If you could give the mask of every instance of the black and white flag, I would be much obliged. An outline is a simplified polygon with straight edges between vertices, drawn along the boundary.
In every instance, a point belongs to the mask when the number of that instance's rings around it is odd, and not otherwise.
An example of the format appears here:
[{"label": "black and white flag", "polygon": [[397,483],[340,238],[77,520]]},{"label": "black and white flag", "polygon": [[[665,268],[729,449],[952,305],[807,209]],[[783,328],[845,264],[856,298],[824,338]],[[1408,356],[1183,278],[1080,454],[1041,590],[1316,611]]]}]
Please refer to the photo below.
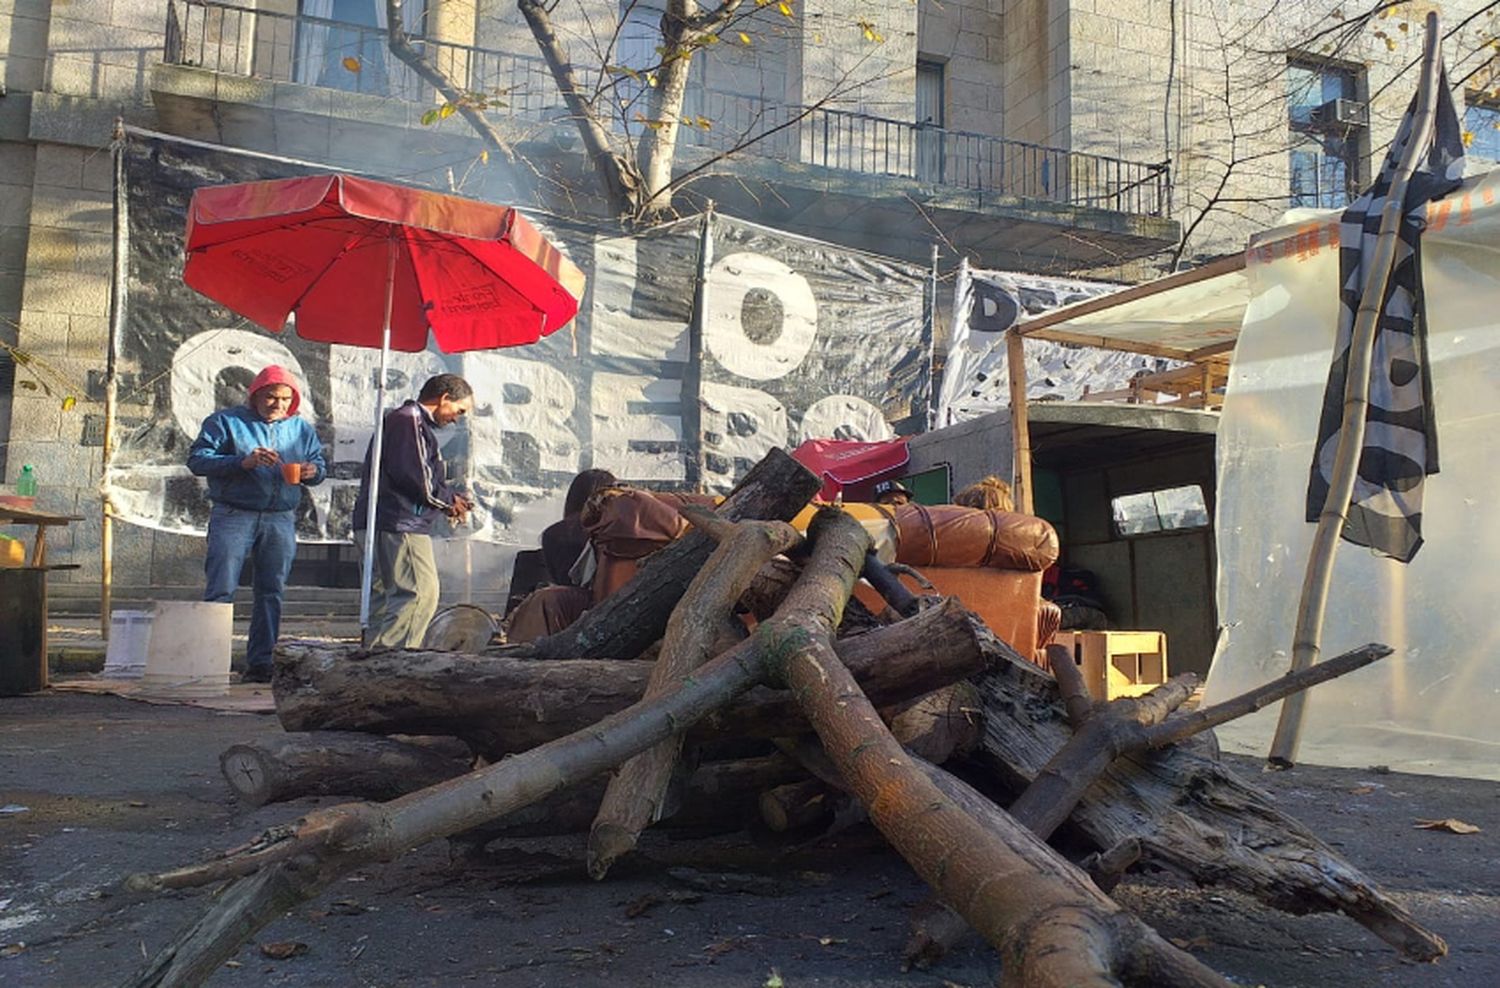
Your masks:
[{"label": "black and white flag", "polygon": [[[1394,266],[1380,307],[1374,345],[1364,441],[1342,538],[1407,563],[1421,546],[1422,486],[1424,477],[1438,471],[1438,449],[1421,282],[1420,243],[1428,203],[1458,188],[1464,171],[1464,147],[1459,123],[1444,72],[1440,71],[1432,143],[1406,187]],[[1306,521],[1317,521],[1329,490],[1342,422],[1343,400],[1353,326],[1360,304],[1366,266],[1374,257],[1382,212],[1402,156],[1412,137],[1417,100],[1414,96],[1376,180],[1342,215],[1340,226],[1340,311],[1333,359],[1325,391],[1307,498]]]}]

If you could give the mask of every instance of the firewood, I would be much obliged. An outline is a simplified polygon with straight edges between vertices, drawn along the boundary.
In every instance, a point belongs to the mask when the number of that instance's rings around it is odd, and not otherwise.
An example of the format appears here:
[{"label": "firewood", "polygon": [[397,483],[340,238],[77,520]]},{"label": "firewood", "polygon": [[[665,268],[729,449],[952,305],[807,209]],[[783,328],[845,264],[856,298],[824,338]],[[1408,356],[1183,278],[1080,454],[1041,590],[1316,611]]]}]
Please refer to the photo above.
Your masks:
[{"label": "firewood", "polygon": [[[649,557],[629,583],[590,609],[580,620],[565,630],[520,647],[525,655],[541,659],[634,658],[663,635],[670,615],[714,549],[715,541],[703,531],[691,531]],[[773,449],[751,469],[716,511],[721,517],[731,521],[747,520],[790,521],[821,488],[821,480],[781,449]]]},{"label": "firewood", "polygon": [[[491,760],[523,751],[581,729],[636,702],[643,694],[653,663],[639,660],[566,660],[535,662],[504,655],[467,656],[459,653],[407,651],[362,656],[352,645],[285,641],[278,647],[275,693],[278,717],[286,731],[337,730],[384,734],[442,734],[465,738]],[[1014,653],[956,601],[948,601],[907,621],[837,641],[838,652],[877,703],[894,704],[970,676]],[[758,686],[727,708],[705,718],[694,735],[767,738],[807,732],[806,723],[785,691]]]},{"label": "firewood", "polygon": [[[783,616],[787,624],[800,631],[795,648],[777,665],[844,779],[869,812],[872,822],[939,895],[1003,953],[1006,986],[1108,985],[1123,975],[1162,985],[1227,987],[1228,982],[1127,914],[1094,887],[1084,875],[978,793],[903,750],[832,649],[833,622],[814,612]],[[817,549],[834,540],[867,544],[868,537],[851,518],[831,517],[824,532],[815,535]]]},{"label": "firewood", "polygon": [[355,803],[314,810],[289,827],[272,828],[255,841],[212,862],[158,874],[134,876],[125,884],[139,894],[232,880],[205,914],[175,937],[126,982],[128,986],[198,985],[219,967],[246,938],[296,904],[313,897],[344,874],[368,862],[390,860],[419,844],[468,830],[591,778],[673,734],[764,678],[783,680],[787,664],[796,661],[810,624],[830,633],[853,586],[867,536],[850,520],[860,539],[832,538],[814,547],[813,556],[777,616],[759,626],[754,636],[704,666],[673,693],[639,703],[581,731],[456,778],[383,804]]},{"label": "firewood", "polygon": [[262,738],[230,746],[220,756],[221,770],[238,798],[254,807],[310,795],[344,795],[382,801],[435,784],[469,770],[469,762],[405,741],[351,732],[322,731]]},{"label": "firewood", "polygon": [[[643,695],[648,700],[669,691],[721,650],[719,642],[743,626],[733,617],[733,608],[763,565],[801,541],[799,533],[783,522],[730,523],[709,512],[683,508],[682,512],[699,530],[719,543],[673,612]],[[590,832],[586,863],[591,877],[602,880],[615,860],[635,847],[641,830],[662,816],[662,802],[682,741],[680,734],[638,754],[620,766],[609,783]]]},{"label": "firewood", "polygon": [[[1201,885],[1228,885],[1277,908],[1294,908],[1296,912],[1337,911],[1350,916],[1410,958],[1431,961],[1447,952],[1442,939],[1421,925],[1367,877],[1300,824],[1280,812],[1265,793],[1240,779],[1213,756],[1212,746],[1173,744],[1113,760],[1082,794],[1068,821],[1099,848],[1110,849],[1134,837],[1141,842],[1143,863]],[[1029,662],[1004,661],[976,681],[987,714],[978,755],[1000,781],[1021,780],[1022,787],[1034,780],[1072,737],[1053,678]],[[1179,731],[1176,717],[1149,730],[1152,738],[1171,740]]]},{"label": "firewood", "polygon": [[782,833],[825,822],[833,817],[833,796],[828,785],[817,779],[807,779],[768,789],[760,795],[758,805],[761,819],[773,832]]}]

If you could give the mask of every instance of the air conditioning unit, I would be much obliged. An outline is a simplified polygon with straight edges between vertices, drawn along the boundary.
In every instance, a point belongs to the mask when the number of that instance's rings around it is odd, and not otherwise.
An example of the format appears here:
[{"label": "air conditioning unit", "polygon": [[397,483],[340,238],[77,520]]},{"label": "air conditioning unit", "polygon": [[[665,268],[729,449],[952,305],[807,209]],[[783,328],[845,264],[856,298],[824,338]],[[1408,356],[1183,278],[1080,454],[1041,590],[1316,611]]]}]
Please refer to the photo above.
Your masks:
[{"label": "air conditioning unit", "polygon": [[1368,107],[1366,103],[1354,100],[1335,98],[1313,109],[1311,113],[1311,122],[1316,125],[1326,127],[1368,127]]}]

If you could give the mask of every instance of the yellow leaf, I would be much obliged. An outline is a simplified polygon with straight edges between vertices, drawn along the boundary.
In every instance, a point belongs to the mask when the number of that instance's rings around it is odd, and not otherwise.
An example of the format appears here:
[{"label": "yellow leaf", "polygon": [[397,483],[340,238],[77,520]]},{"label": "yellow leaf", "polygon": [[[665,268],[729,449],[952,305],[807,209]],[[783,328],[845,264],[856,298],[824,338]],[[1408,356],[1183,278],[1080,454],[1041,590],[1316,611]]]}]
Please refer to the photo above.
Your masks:
[{"label": "yellow leaf", "polygon": [[1390,37],[1385,37],[1385,43],[1388,51],[1395,51],[1397,47],[1397,43],[1395,39]]},{"label": "yellow leaf", "polygon": [[751,37],[746,33],[742,31],[738,33],[738,38],[743,45],[747,46],[751,46]]},{"label": "yellow leaf", "polygon": [[482,150],[479,156],[481,163],[488,164],[489,152],[486,148],[485,150]]},{"label": "yellow leaf", "polygon": [[655,88],[658,84],[658,77],[654,74],[649,74],[645,77],[648,87]]},{"label": "yellow leaf", "polygon": [[1462,134],[1462,140],[1463,146],[1467,147],[1471,146],[1475,138],[1475,132],[1466,130]]},{"label": "yellow leaf", "polygon": [[64,397],[61,406],[63,411],[70,411],[76,406],[76,397],[71,395]]},{"label": "yellow leaf", "polygon": [[446,103],[438,110],[438,115],[440,119],[446,119],[454,114],[457,108],[453,103]]},{"label": "yellow leaf", "polygon": [[346,56],[340,61],[343,68],[352,73],[359,73],[362,69],[362,64],[359,58],[352,56]]},{"label": "yellow leaf", "polygon": [[789,4],[786,0],[782,0],[777,4],[777,8],[786,18],[793,18],[793,13]]},{"label": "yellow leaf", "polygon": [[700,128],[706,131],[712,128],[712,121],[706,117],[698,116],[695,121],[696,125]]},{"label": "yellow leaf", "polygon": [[1414,825],[1415,829],[1437,830],[1462,835],[1472,834],[1481,832],[1481,828],[1477,826],[1455,818],[1448,818],[1437,820],[1430,820],[1418,819]]}]

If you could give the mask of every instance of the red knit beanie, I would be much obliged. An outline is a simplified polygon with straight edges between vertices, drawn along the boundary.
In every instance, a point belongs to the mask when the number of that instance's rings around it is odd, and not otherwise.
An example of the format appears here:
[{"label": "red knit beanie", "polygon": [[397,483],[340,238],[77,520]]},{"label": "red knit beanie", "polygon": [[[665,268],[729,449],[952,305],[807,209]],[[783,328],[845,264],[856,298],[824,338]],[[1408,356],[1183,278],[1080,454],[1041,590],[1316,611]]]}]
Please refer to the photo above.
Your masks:
[{"label": "red knit beanie", "polygon": [[300,390],[295,380],[289,371],[280,365],[269,365],[260,371],[252,382],[248,394],[253,397],[256,393],[266,387],[278,385],[285,385],[291,388],[293,395],[288,411],[288,416],[297,414],[301,399]]}]

